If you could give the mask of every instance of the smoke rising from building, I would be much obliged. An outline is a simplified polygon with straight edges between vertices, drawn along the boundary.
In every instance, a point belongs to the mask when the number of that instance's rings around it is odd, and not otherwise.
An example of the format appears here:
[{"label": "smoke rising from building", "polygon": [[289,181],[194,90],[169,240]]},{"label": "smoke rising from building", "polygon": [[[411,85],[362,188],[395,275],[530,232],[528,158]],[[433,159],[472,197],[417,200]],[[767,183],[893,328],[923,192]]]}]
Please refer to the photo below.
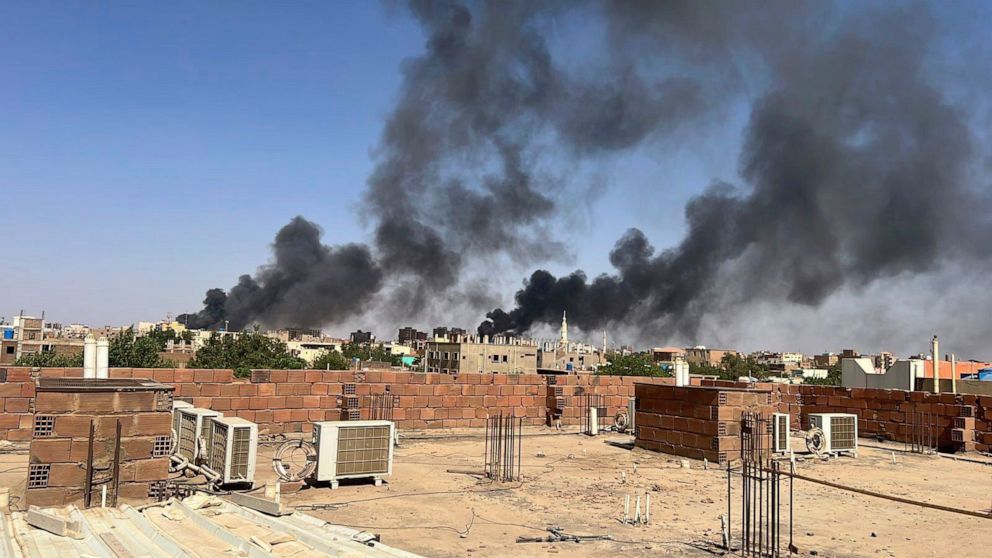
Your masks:
[{"label": "smoke rising from building", "polygon": [[[213,288],[190,322],[214,327],[228,319],[232,329],[255,321],[268,325],[324,325],[365,312],[374,295],[388,293],[411,319],[432,299],[462,289],[464,273],[480,260],[504,255],[520,267],[558,261],[569,251],[551,234],[551,221],[561,213],[563,195],[578,188],[571,177],[543,163],[551,157],[576,165],[593,165],[714,124],[704,117],[736,100],[745,99],[752,105],[739,159],[739,181],[717,182],[686,205],[687,236],[673,248],[657,251],[642,232],[632,228],[617,242],[609,258],[616,272],[589,278],[581,270],[558,278],[543,270],[534,271],[515,297],[512,310],[491,310],[479,333],[523,332],[540,323],[555,324],[565,309],[574,325],[587,331],[619,323],[656,333],[692,335],[708,313],[732,311],[736,303],[778,299],[815,307],[839,290],[939,268],[944,260],[988,259],[989,198],[970,184],[975,149],[963,110],[955,106],[933,74],[932,56],[939,29],[925,6],[850,8],[794,2],[500,2],[412,1],[408,9],[426,34],[425,53],[402,62],[402,88],[384,126],[363,203],[375,227],[371,245],[321,246],[317,227],[298,217],[278,234],[272,262],[225,293]],[[554,45],[560,27],[585,26],[598,59],[577,65]]]}]

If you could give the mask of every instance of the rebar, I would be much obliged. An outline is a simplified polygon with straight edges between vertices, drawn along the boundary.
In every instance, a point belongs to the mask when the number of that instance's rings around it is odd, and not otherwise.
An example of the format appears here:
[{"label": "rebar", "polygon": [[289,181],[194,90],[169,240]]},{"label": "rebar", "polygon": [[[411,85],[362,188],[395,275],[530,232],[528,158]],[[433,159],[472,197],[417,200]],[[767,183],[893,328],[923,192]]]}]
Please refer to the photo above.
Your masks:
[{"label": "rebar", "polygon": [[506,482],[519,481],[522,464],[522,418],[500,414],[490,415],[487,419],[485,451],[485,465],[484,469],[486,477],[499,482]]},{"label": "rebar", "polygon": [[[740,555],[748,557],[777,558],[781,555],[781,470],[778,463],[772,461],[768,436],[770,423],[758,413],[744,412],[741,419],[740,442],[741,461],[740,470],[741,481],[740,502]],[[727,473],[727,550],[732,552],[734,533],[732,521],[733,481],[734,467],[728,462]],[[790,483],[789,508],[789,533],[791,550],[793,533],[792,524],[792,487]]]}]

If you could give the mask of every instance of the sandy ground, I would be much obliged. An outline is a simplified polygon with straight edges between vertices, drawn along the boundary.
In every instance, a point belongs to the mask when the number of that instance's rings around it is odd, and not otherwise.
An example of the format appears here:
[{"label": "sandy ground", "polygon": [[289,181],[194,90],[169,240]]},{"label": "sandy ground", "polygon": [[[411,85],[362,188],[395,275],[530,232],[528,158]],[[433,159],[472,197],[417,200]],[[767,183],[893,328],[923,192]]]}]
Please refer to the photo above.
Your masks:
[{"label": "sandy ground", "polygon": [[[615,434],[591,438],[576,434],[554,434],[542,429],[525,430],[522,483],[495,484],[463,473],[447,473],[448,469],[481,471],[484,440],[478,431],[462,431],[451,435],[407,433],[395,454],[394,473],[381,488],[365,482],[343,484],[336,490],[316,487],[282,495],[287,507],[315,505],[320,509],[306,511],[329,521],[379,533],[385,543],[428,556],[502,557],[507,556],[719,556],[720,515],[726,512],[727,472],[692,460],[685,469],[679,459],[638,449],[632,450],[614,445],[629,442],[631,437]],[[793,534],[801,555],[849,557],[987,557],[992,546],[992,520],[915,507],[796,480]],[[879,492],[987,513],[992,505],[992,466],[901,452],[901,444],[888,449],[864,439],[858,458],[844,457],[828,461],[802,460],[797,465],[800,474]],[[652,494],[651,524],[638,526],[620,524],[624,495]],[[614,541],[542,543],[516,543],[517,536],[542,536],[554,524],[573,534],[610,534]],[[0,486],[23,486],[24,469],[2,472],[26,464],[26,455],[0,455]],[[258,483],[274,481],[268,462],[276,446],[267,444],[260,449]],[[787,508],[783,507],[783,551],[788,543]],[[788,496],[788,482],[783,482],[782,497]]]},{"label": "sandy ground", "polygon": [[[329,503],[328,509],[309,512],[330,521],[382,533],[383,542],[430,556],[540,556],[562,554],[573,556],[708,556],[721,541],[719,516],[726,512],[727,472],[692,461],[686,470],[680,458],[612,445],[631,441],[628,436],[614,434],[591,438],[576,434],[553,434],[534,428],[523,441],[523,483],[495,484],[447,469],[482,470],[484,440],[475,432],[466,437],[405,438],[395,454],[394,472],[387,485],[377,488],[369,484],[343,485],[337,490],[314,488],[284,496],[288,505]],[[793,538],[802,555],[869,557],[987,556],[992,545],[992,520],[915,507],[796,480]],[[886,448],[865,440],[857,458],[845,457],[825,461],[800,460],[797,473],[864,489],[986,513],[992,505],[992,466],[902,452],[902,444]],[[542,536],[551,524],[576,534],[609,534],[617,540],[574,543],[515,543],[517,536]],[[648,494],[652,497],[651,524],[644,526],[621,525],[624,495]],[[783,508],[783,550],[788,545],[787,508]],[[783,482],[782,495],[787,498],[788,482]]]}]

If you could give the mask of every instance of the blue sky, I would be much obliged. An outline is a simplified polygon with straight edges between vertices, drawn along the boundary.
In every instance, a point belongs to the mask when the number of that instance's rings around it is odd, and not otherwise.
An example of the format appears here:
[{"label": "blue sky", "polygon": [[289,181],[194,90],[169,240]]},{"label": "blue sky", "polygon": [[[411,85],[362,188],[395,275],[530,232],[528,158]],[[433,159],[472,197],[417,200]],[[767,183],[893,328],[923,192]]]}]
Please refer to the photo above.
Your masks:
[{"label": "blue sky", "polygon": [[[298,213],[324,226],[328,243],[367,240],[369,228],[361,217],[359,204],[381,126],[397,94],[402,60],[423,51],[423,35],[404,13],[373,1],[336,2],[0,3],[0,187],[0,226],[8,237],[0,277],[0,315],[47,312],[53,320],[116,324],[150,319],[197,308],[207,287],[230,287],[238,276],[265,262],[274,232]],[[669,154],[638,153],[614,164],[625,172],[610,175],[613,189],[665,190],[631,209],[626,197],[607,193],[560,227],[575,257],[557,269],[607,270],[607,250],[629,225],[641,226],[659,247],[678,240],[683,203],[692,193],[733,168],[735,149],[722,147],[739,135],[740,126],[729,126],[722,140],[698,151],[673,149]],[[609,218],[620,210],[628,214],[624,220]]]}]

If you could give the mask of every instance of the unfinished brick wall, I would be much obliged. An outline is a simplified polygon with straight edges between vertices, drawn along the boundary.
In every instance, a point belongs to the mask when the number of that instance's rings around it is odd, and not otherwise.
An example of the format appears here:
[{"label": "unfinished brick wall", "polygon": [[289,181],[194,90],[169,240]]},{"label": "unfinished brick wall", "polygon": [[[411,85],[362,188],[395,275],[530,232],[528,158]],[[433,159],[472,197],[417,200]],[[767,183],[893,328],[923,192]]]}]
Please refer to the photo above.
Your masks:
[{"label": "unfinished brick wall", "polygon": [[[105,485],[112,501],[116,489],[118,502],[141,502],[147,499],[151,483],[168,479],[171,421],[172,387],[159,383],[140,385],[119,381],[87,381],[86,386],[53,378],[40,380],[34,402],[33,426],[31,430],[30,459],[25,503],[44,507],[83,503],[85,494],[91,423],[93,427],[92,477],[94,484],[90,495],[97,503]],[[113,477],[115,456],[119,456],[117,475],[118,482],[107,482]],[[118,452],[117,439],[118,424],[120,424],[120,446]]]},{"label": "unfinished brick wall", "polygon": [[[626,408],[627,398],[634,395],[635,383],[671,384],[673,379],[584,375],[556,376],[554,385],[545,376],[529,375],[518,376],[463,374],[457,376],[389,371],[255,371],[250,379],[235,379],[232,370],[152,369],[111,369],[112,378],[149,378],[175,386],[175,397],[259,423],[261,433],[307,432],[312,421],[347,419],[350,405],[357,405],[360,418],[368,418],[367,396],[388,393],[394,396],[393,417],[401,429],[480,427],[487,411],[503,412],[525,417],[528,425],[546,424],[548,412],[559,415],[566,426],[581,424],[579,397],[586,394],[602,394],[607,405],[607,425],[618,410]],[[885,431],[901,442],[905,434],[906,414],[916,405],[934,405],[942,418],[942,441],[957,436],[971,440],[976,450],[987,451],[992,447],[992,397],[934,395],[893,390],[865,390],[803,385],[759,384],[759,388],[771,390],[777,411],[791,413],[794,429],[805,423],[809,412],[852,412],[859,416],[859,431],[865,436]],[[33,417],[34,377],[81,377],[82,369],[45,368],[33,373],[27,368],[0,368],[0,439],[30,440]],[[734,382],[692,380],[709,387],[752,387]],[[346,385],[354,386],[355,394],[345,394]],[[959,414],[973,411],[973,418]],[[976,419],[961,421],[957,417]]]},{"label": "unfinished brick wall", "polygon": [[[770,422],[771,415],[775,408],[773,391],[766,389],[745,389],[726,387],[702,387],[694,386],[680,387],[637,383],[635,388],[636,398],[636,431],[635,446],[668,454],[723,463],[736,458],[740,451],[741,418],[744,411],[754,412]],[[761,432],[763,447],[770,447],[770,431]]]}]

